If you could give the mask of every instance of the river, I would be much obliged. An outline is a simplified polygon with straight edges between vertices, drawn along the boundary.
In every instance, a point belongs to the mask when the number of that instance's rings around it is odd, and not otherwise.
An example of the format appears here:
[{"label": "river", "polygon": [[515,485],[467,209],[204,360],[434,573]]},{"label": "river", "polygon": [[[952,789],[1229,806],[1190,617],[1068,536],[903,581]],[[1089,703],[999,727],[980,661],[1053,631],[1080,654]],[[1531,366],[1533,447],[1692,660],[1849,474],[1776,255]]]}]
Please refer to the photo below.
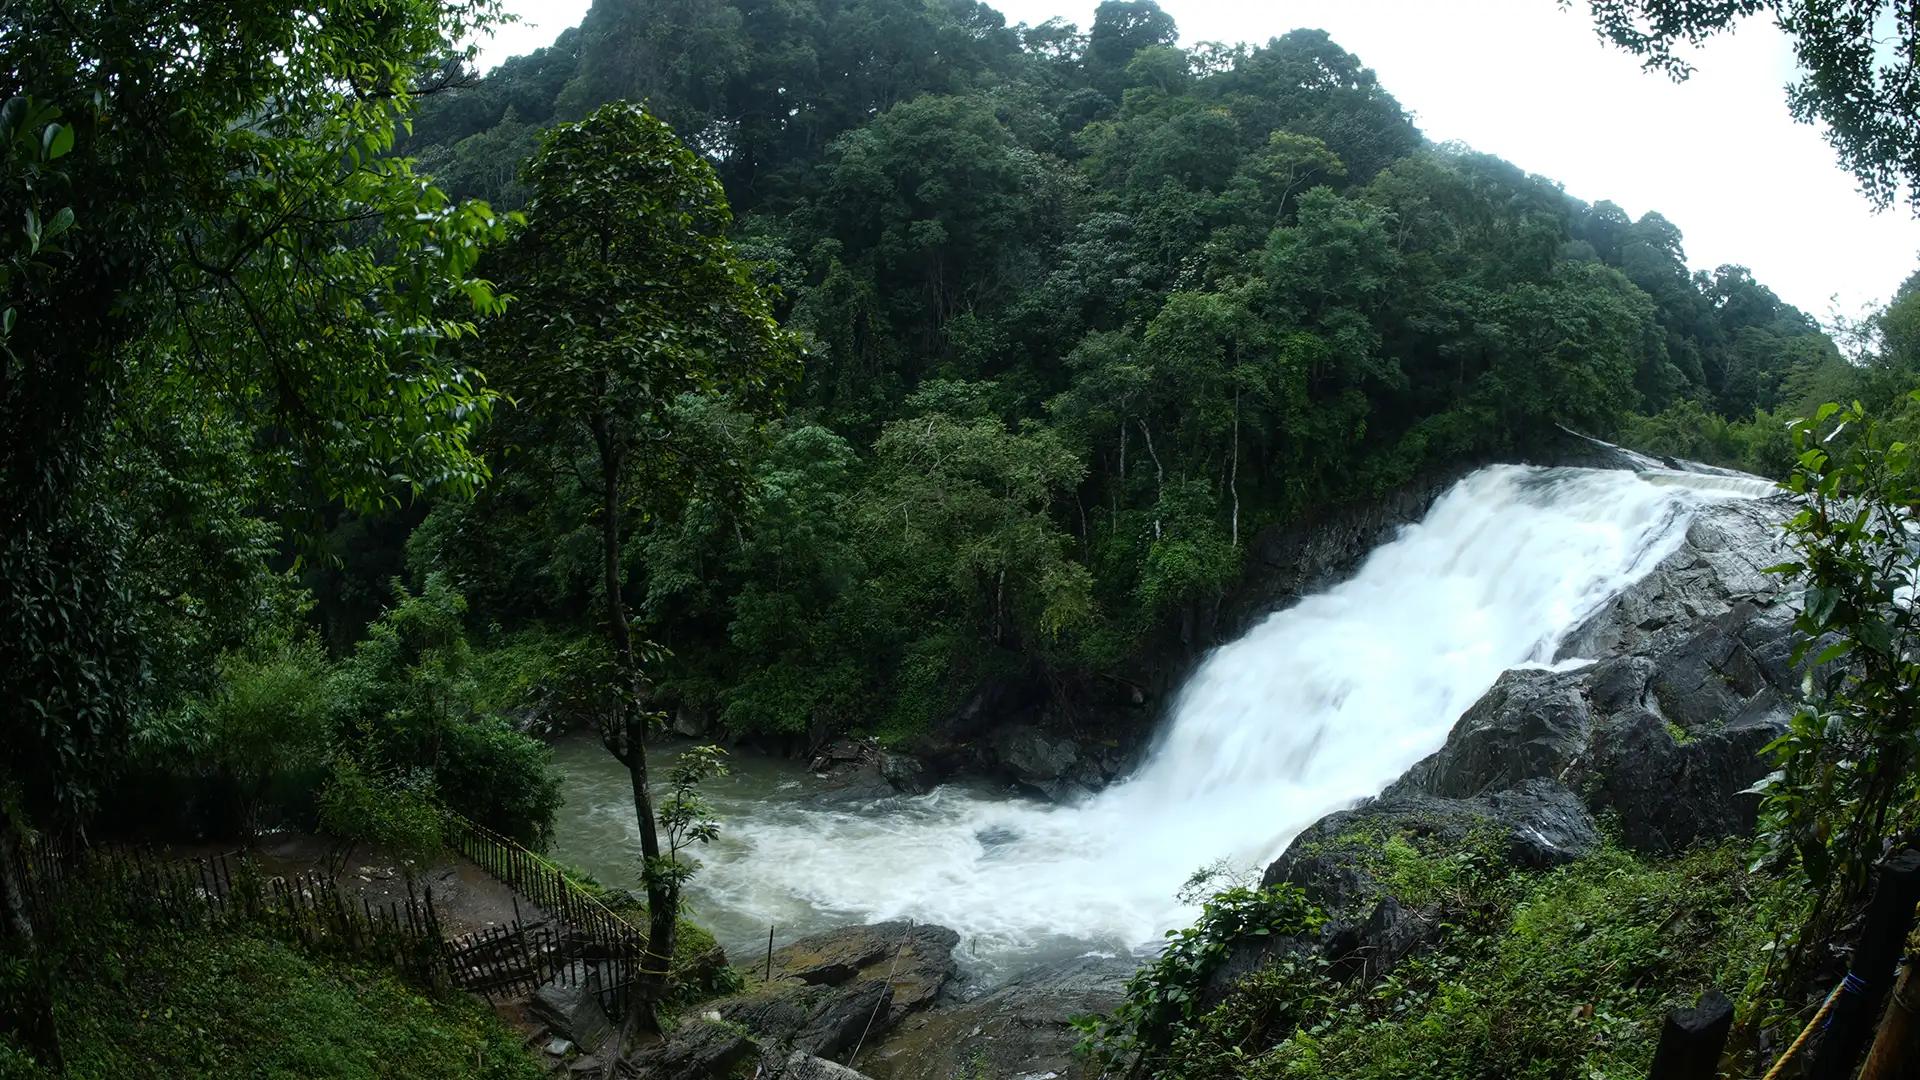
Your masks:
[{"label": "river", "polygon": [[[1177,697],[1155,745],[1135,777],[1077,805],[1043,805],[976,786],[946,786],[927,796],[836,806],[821,804],[822,784],[797,764],[741,756],[711,790],[723,830],[689,889],[694,918],[712,927],[736,959],[764,950],[769,924],[778,943],[832,925],[900,917],[936,922],[961,932],[961,961],[973,976],[990,982],[1034,964],[1088,951],[1145,953],[1193,914],[1175,895],[1190,873],[1216,861],[1254,873],[1317,817],[1375,793],[1443,743],[1455,720],[1508,668],[1548,663],[1568,632],[1678,546],[1693,509],[1710,500],[1753,497],[1774,490],[1762,480],[1496,465],[1471,474],[1438,499],[1425,518],[1370,555],[1350,580],[1275,613],[1207,658]],[[637,844],[626,774],[591,738],[556,745],[569,796],[557,826],[555,852],[611,885],[637,880]]]}]

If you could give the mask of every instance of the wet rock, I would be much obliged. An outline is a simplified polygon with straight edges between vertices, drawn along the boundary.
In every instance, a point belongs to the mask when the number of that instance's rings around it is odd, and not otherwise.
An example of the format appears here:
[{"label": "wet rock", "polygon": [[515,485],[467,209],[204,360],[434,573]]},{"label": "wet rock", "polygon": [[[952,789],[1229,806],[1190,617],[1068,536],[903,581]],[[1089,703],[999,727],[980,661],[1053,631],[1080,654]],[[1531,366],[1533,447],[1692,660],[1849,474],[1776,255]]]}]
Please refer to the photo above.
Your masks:
[{"label": "wet rock", "polygon": [[1124,984],[1139,962],[1128,958],[1085,957],[1027,972],[987,994],[962,1003],[945,1004],[912,1017],[876,1047],[862,1053],[857,1065],[876,1080],[946,1080],[958,1076],[1079,1078],[1093,1075],[1073,1052],[1081,1037],[1070,1021],[1077,1016],[1111,1011],[1124,998]]},{"label": "wet rock", "polygon": [[670,725],[673,732],[685,737],[697,739],[706,737],[714,729],[710,719],[704,712],[683,708],[675,711]]},{"label": "wet rock", "polygon": [[865,1074],[850,1067],[822,1058],[796,1051],[784,1059],[763,1063],[760,1076],[772,1080],[873,1080]]},{"label": "wet rock", "polygon": [[878,755],[877,743],[851,739],[841,739],[833,742],[813,757],[809,766],[811,772],[829,774],[842,768],[871,763]]},{"label": "wet rock", "polygon": [[1522,782],[1516,789],[1486,794],[1479,801],[1504,828],[1506,861],[1532,869],[1545,869],[1575,860],[1596,848],[1601,841],[1593,816],[1572,792],[1552,781],[1535,779]]},{"label": "wet rock", "polygon": [[904,1015],[930,1005],[954,977],[958,970],[952,954],[959,941],[958,934],[942,926],[895,921],[863,926],[849,926],[806,937],[774,951],[771,962],[775,981],[786,979],[809,985],[839,986],[857,979],[882,979],[890,988],[890,1022],[896,1022]]},{"label": "wet rock", "polygon": [[935,785],[926,766],[917,758],[912,755],[895,751],[881,750],[878,755],[877,771],[895,792],[912,795],[927,794]]},{"label": "wet rock", "polygon": [[953,953],[959,935],[944,927],[893,922],[845,927],[804,938],[774,951],[771,960],[772,977],[752,992],[713,1004],[721,1016],[782,1055],[797,1051],[825,1057],[836,1055],[865,1039],[874,1040],[909,1015],[928,1008],[956,975]]},{"label": "wet rock", "polygon": [[1478,463],[1463,463],[1407,483],[1376,500],[1319,508],[1295,521],[1261,530],[1250,541],[1246,568],[1216,627],[1216,637],[1226,641],[1238,636],[1264,616],[1305,595],[1326,588],[1348,577],[1372,551],[1391,538],[1400,528],[1420,520],[1438,497]]},{"label": "wet rock", "polygon": [[620,1064],[619,1074],[633,1080],[720,1080],[731,1077],[740,1066],[753,1060],[760,1052],[758,1045],[737,1026],[703,1019],[681,1026],[662,1042],[635,1052]]},{"label": "wet rock", "polygon": [[1411,771],[1421,777],[1418,786],[1431,794],[1462,799],[1507,788],[1534,777],[1556,777],[1586,745],[1594,720],[1579,676],[1536,670],[1517,670],[1504,673],[1492,688],[1460,718],[1442,749]]},{"label": "wet rock", "polygon": [[1009,726],[995,732],[987,748],[995,770],[1028,792],[1056,802],[1073,801],[1103,787],[1113,776],[1102,767],[1100,756],[1084,754],[1080,743],[1074,738],[1028,726]]},{"label": "wet rock", "polygon": [[[1647,851],[1674,851],[1700,840],[1740,836],[1752,828],[1759,801],[1743,792],[1768,771],[1758,752],[1782,731],[1793,709],[1783,692],[1763,682],[1749,695],[1739,694],[1740,680],[1733,673],[1713,676],[1710,683],[1685,688],[1687,696],[1677,699],[1673,676],[1665,664],[1640,662],[1614,664],[1615,673],[1629,689],[1641,679],[1638,696],[1629,696],[1596,727],[1592,743],[1567,778],[1595,811],[1612,810],[1618,817],[1625,844]],[[1707,711],[1702,700],[1716,702],[1716,711]]]},{"label": "wet rock", "polygon": [[600,1003],[601,981],[597,970],[590,967],[575,985],[564,985],[557,980],[541,985],[535,992],[528,1006],[530,1013],[560,1038],[576,1044],[589,1054],[598,1050],[612,1034],[612,1026]]},{"label": "wet rock", "polygon": [[777,983],[750,994],[728,999],[713,1006],[725,1021],[735,1024],[763,1043],[786,1051],[797,1050],[816,1055],[832,1055],[853,1047],[865,1032],[884,1029],[893,990],[884,979],[866,979],[846,985]]},{"label": "wet rock", "polygon": [[1549,780],[1531,779],[1511,790],[1464,798],[1441,797],[1403,782],[1375,801],[1322,818],[1300,834],[1263,876],[1264,886],[1283,882],[1299,887],[1327,918],[1313,934],[1266,939],[1237,948],[1211,982],[1216,993],[1275,956],[1314,951],[1342,968],[1379,973],[1430,941],[1440,926],[1431,908],[1439,898],[1394,894],[1383,847],[1390,838],[1401,838],[1424,857],[1441,859],[1477,852],[1520,865],[1543,868],[1568,862],[1594,850],[1601,840],[1591,815],[1573,793]]},{"label": "wet rock", "polygon": [[1022,781],[1033,783],[1059,780],[1069,774],[1080,761],[1080,751],[1076,742],[1069,738],[1052,736],[1030,727],[1001,728],[992,739],[993,750],[1002,764]]},{"label": "wet rock", "polygon": [[1509,671],[1459,721],[1442,749],[1410,770],[1387,793],[1419,793],[1463,799],[1515,789],[1527,781],[1555,782],[1578,794],[1590,813],[1616,813],[1627,846],[1657,852],[1676,850],[1699,840],[1738,836],[1751,829],[1758,802],[1743,792],[1768,769],[1757,752],[1781,731],[1791,715],[1798,676],[1791,663],[1792,597],[1759,568],[1778,560],[1774,536],[1791,503],[1781,498],[1718,504],[1699,511],[1681,544],[1646,576],[1592,616],[1562,650],[1562,655],[1611,654],[1596,663],[1566,672]]},{"label": "wet rock", "polygon": [[1664,652],[1689,636],[1695,620],[1721,614],[1742,600],[1770,605],[1781,596],[1782,580],[1761,570],[1784,560],[1778,525],[1792,512],[1790,498],[1780,497],[1717,504],[1696,514],[1680,547],[1634,585],[1627,588],[1563,640],[1556,659],[1613,657]]},{"label": "wet rock", "polygon": [[864,1074],[843,1065],[798,1050],[783,1058],[771,1053],[762,1059],[758,1076],[764,1080],[872,1080]]}]

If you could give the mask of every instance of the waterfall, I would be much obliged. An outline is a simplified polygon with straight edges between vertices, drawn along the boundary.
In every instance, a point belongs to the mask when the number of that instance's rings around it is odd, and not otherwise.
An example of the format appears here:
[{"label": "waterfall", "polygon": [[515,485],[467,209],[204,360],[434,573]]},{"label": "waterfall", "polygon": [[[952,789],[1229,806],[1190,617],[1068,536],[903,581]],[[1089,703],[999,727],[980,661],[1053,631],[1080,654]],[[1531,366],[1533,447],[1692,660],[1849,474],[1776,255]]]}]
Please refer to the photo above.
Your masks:
[{"label": "waterfall", "polygon": [[1560,638],[1679,545],[1693,510],[1707,501],[1765,494],[1772,486],[1746,477],[1495,465],[1469,475],[1437,500],[1425,517],[1371,554],[1351,579],[1275,613],[1203,661],[1179,695],[1159,739],[1135,777],[1077,805],[1048,807],[952,787],[863,808],[825,809],[794,802],[727,823],[725,841],[696,880],[698,903],[736,910],[747,920],[792,924],[794,910],[808,910],[846,921],[907,917],[948,925],[963,934],[963,951],[990,974],[1062,947],[1128,949],[1157,942],[1161,932],[1189,917],[1173,896],[1189,873],[1219,859],[1257,870],[1317,817],[1377,792],[1443,743],[1455,720],[1509,667],[1550,662]]}]

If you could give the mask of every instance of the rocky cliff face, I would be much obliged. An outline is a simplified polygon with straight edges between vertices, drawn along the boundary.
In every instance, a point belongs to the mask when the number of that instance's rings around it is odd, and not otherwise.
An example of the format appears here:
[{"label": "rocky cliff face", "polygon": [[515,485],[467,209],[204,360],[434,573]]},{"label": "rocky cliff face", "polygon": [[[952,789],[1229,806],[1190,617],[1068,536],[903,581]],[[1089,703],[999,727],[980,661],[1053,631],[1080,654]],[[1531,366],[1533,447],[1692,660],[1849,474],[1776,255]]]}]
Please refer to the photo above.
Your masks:
[{"label": "rocky cliff face", "polygon": [[1789,663],[1793,596],[1761,568],[1781,561],[1778,526],[1791,511],[1789,499],[1779,498],[1716,505],[1698,513],[1682,545],[1649,574],[1598,612],[1566,640],[1559,654],[1568,670],[1510,670],[1460,719],[1442,748],[1410,770],[1376,799],[1324,818],[1303,832],[1265,872],[1266,883],[1289,882],[1301,887],[1330,917],[1312,941],[1279,941],[1239,952],[1220,979],[1248,970],[1276,950],[1317,949],[1334,961],[1382,971],[1428,940],[1431,924],[1369,870],[1381,835],[1417,836],[1445,845],[1489,842],[1515,864],[1542,868],[1578,858],[1600,843],[1599,818],[1612,818],[1623,843],[1637,850],[1668,853],[1698,841],[1738,836],[1752,827],[1758,800],[1743,792],[1767,771],[1757,752],[1782,731],[1793,707],[1798,677]]}]

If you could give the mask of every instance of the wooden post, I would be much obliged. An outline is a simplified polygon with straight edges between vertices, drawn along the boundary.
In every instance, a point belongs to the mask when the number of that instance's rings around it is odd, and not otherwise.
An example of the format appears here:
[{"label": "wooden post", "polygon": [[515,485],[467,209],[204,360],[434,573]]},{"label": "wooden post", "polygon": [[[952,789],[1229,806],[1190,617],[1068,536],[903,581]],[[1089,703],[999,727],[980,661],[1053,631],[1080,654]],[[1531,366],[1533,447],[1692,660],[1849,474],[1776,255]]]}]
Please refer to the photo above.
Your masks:
[{"label": "wooden post", "polygon": [[1700,996],[1695,1008],[1674,1010],[1667,1016],[1649,1075],[1649,1080],[1712,1080],[1716,1076],[1719,1060],[1732,1023],[1734,1010],[1732,1002],[1717,990],[1710,990]]},{"label": "wooden post", "polygon": [[764,981],[771,982],[771,957],[773,949],[775,926],[770,924],[769,930]]},{"label": "wooden post", "polygon": [[1915,977],[1916,959],[1910,956],[1894,988],[1890,1002],[1860,1075],[1860,1080],[1899,1080],[1920,1073],[1920,1015],[1920,980]]},{"label": "wooden post", "polygon": [[1824,1034],[1817,1045],[1810,1075],[1818,1077],[1849,1077],[1872,1033],[1884,1000],[1893,983],[1898,962],[1920,897],[1920,851],[1908,849],[1883,861],[1864,924],[1843,989],[1836,1000]]}]

